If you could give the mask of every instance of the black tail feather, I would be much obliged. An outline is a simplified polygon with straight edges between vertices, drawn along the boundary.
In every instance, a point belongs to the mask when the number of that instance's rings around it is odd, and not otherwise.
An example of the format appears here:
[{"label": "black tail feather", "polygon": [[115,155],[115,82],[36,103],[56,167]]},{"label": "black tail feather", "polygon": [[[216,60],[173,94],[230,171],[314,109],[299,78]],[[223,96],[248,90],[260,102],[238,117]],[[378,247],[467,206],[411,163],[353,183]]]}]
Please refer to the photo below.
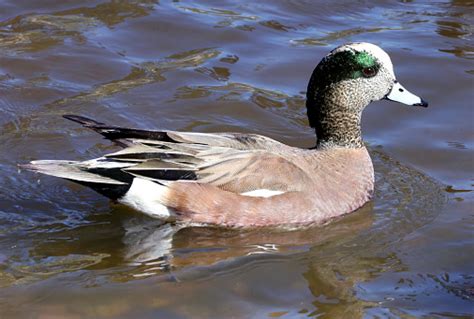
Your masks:
[{"label": "black tail feather", "polygon": [[63,115],[63,117],[69,120],[73,121],[82,125],[85,127],[92,129],[102,135],[106,138],[112,140],[117,140],[130,138],[143,139],[158,140],[168,142],[177,142],[169,137],[167,133],[162,131],[154,131],[137,129],[117,127],[118,126],[110,126],[105,124],[86,117],[75,115]]},{"label": "black tail feather", "polygon": [[125,195],[130,188],[132,184],[122,185],[115,185],[95,183],[84,182],[84,181],[71,180],[71,181],[90,188],[97,192],[98,193],[114,201],[120,198]]},{"label": "black tail feather", "polygon": [[95,121],[95,120],[85,117],[77,115],[68,114],[62,116],[67,119],[80,124],[86,127],[103,126],[106,124],[104,123]]}]

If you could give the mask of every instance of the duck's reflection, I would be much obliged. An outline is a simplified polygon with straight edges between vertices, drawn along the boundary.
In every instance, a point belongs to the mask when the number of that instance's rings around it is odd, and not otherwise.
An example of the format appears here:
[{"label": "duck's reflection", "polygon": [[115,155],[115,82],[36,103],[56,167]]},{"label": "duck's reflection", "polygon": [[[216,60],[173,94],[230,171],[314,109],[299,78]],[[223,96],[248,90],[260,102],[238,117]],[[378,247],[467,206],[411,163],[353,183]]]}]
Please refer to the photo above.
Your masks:
[{"label": "duck's reflection", "polygon": [[[175,226],[167,224],[145,230],[132,220],[126,222],[126,233],[123,239],[125,250],[125,258],[137,266],[129,278],[148,276],[160,272],[166,276],[166,272],[172,273],[171,280],[188,281],[192,287],[196,279],[234,270],[245,271],[247,265],[253,262],[262,262],[268,264],[286,262],[294,263],[294,259],[300,259],[305,270],[302,274],[313,297],[313,311],[309,316],[322,316],[322,318],[361,318],[367,307],[373,307],[374,303],[364,301],[357,297],[354,288],[358,282],[366,281],[380,275],[387,265],[401,264],[395,255],[374,257],[372,248],[378,245],[370,236],[375,217],[372,201],[358,211],[324,226],[292,231],[280,231],[269,229],[262,229],[245,231],[239,230],[225,230],[214,228],[188,228],[180,229]],[[302,308],[300,313],[309,312],[306,308]]]},{"label": "duck's reflection", "polygon": [[[358,211],[333,222],[328,225],[289,231],[271,229],[239,230],[201,227],[181,228],[172,224],[152,225],[148,222],[143,224],[135,219],[124,220],[125,233],[123,238],[124,248],[124,260],[134,264],[150,265],[155,270],[159,260],[166,261],[160,264],[168,269],[178,270],[196,266],[211,266],[222,261],[234,260],[244,256],[255,256],[265,254],[288,254],[301,252],[340,239],[348,240],[371,226],[373,221],[372,203],[369,203]],[[140,268],[141,272],[150,273],[149,269]]]}]

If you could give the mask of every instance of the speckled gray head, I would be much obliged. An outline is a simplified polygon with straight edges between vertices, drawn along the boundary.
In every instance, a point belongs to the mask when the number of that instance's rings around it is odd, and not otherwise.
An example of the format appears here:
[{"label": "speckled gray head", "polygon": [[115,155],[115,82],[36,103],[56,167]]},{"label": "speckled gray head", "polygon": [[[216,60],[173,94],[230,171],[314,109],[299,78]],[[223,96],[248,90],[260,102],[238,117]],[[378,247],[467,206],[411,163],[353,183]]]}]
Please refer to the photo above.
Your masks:
[{"label": "speckled gray head", "polygon": [[377,46],[369,43],[349,43],[336,48],[324,57],[314,70],[308,85],[306,106],[310,125],[315,128],[318,139],[318,147],[363,147],[360,129],[360,120],[362,111],[370,102],[383,99],[387,99],[409,105],[426,107],[428,104],[422,99],[406,90],[396,79],[391,60],[387,53]]}]

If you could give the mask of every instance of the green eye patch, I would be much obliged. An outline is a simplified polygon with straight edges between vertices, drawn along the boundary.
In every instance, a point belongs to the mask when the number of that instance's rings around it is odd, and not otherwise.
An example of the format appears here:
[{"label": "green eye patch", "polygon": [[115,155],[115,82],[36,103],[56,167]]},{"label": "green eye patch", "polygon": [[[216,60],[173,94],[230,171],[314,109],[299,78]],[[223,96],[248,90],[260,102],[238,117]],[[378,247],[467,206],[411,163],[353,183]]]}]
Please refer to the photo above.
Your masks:
[{"label": "green eye patch", "polygon": [[[358,52],[350,50],[346,50],[332,54],[324,58],[318,65],[314,71],[311,79],[315,87],[320,89],[344,80],[356,79],[362,77],[369,77],[373,76],[378,72],[380,65],[372,55],[364,51]],[[365,72],[368,70],[372,72]]]}]

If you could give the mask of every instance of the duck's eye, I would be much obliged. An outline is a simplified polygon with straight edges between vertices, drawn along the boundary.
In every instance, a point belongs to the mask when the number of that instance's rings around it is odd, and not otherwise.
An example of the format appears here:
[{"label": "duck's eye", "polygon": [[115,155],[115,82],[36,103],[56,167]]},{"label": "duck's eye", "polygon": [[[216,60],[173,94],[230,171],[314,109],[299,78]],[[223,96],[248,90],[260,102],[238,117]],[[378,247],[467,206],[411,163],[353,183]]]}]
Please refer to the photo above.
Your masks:
[{"label": "duck's eye", "polygon": [[373,67],[368,67],[363,69],[362,70],[363,76],[367,78],[369,78],[375,76],[377,72],[375,68]]}]

